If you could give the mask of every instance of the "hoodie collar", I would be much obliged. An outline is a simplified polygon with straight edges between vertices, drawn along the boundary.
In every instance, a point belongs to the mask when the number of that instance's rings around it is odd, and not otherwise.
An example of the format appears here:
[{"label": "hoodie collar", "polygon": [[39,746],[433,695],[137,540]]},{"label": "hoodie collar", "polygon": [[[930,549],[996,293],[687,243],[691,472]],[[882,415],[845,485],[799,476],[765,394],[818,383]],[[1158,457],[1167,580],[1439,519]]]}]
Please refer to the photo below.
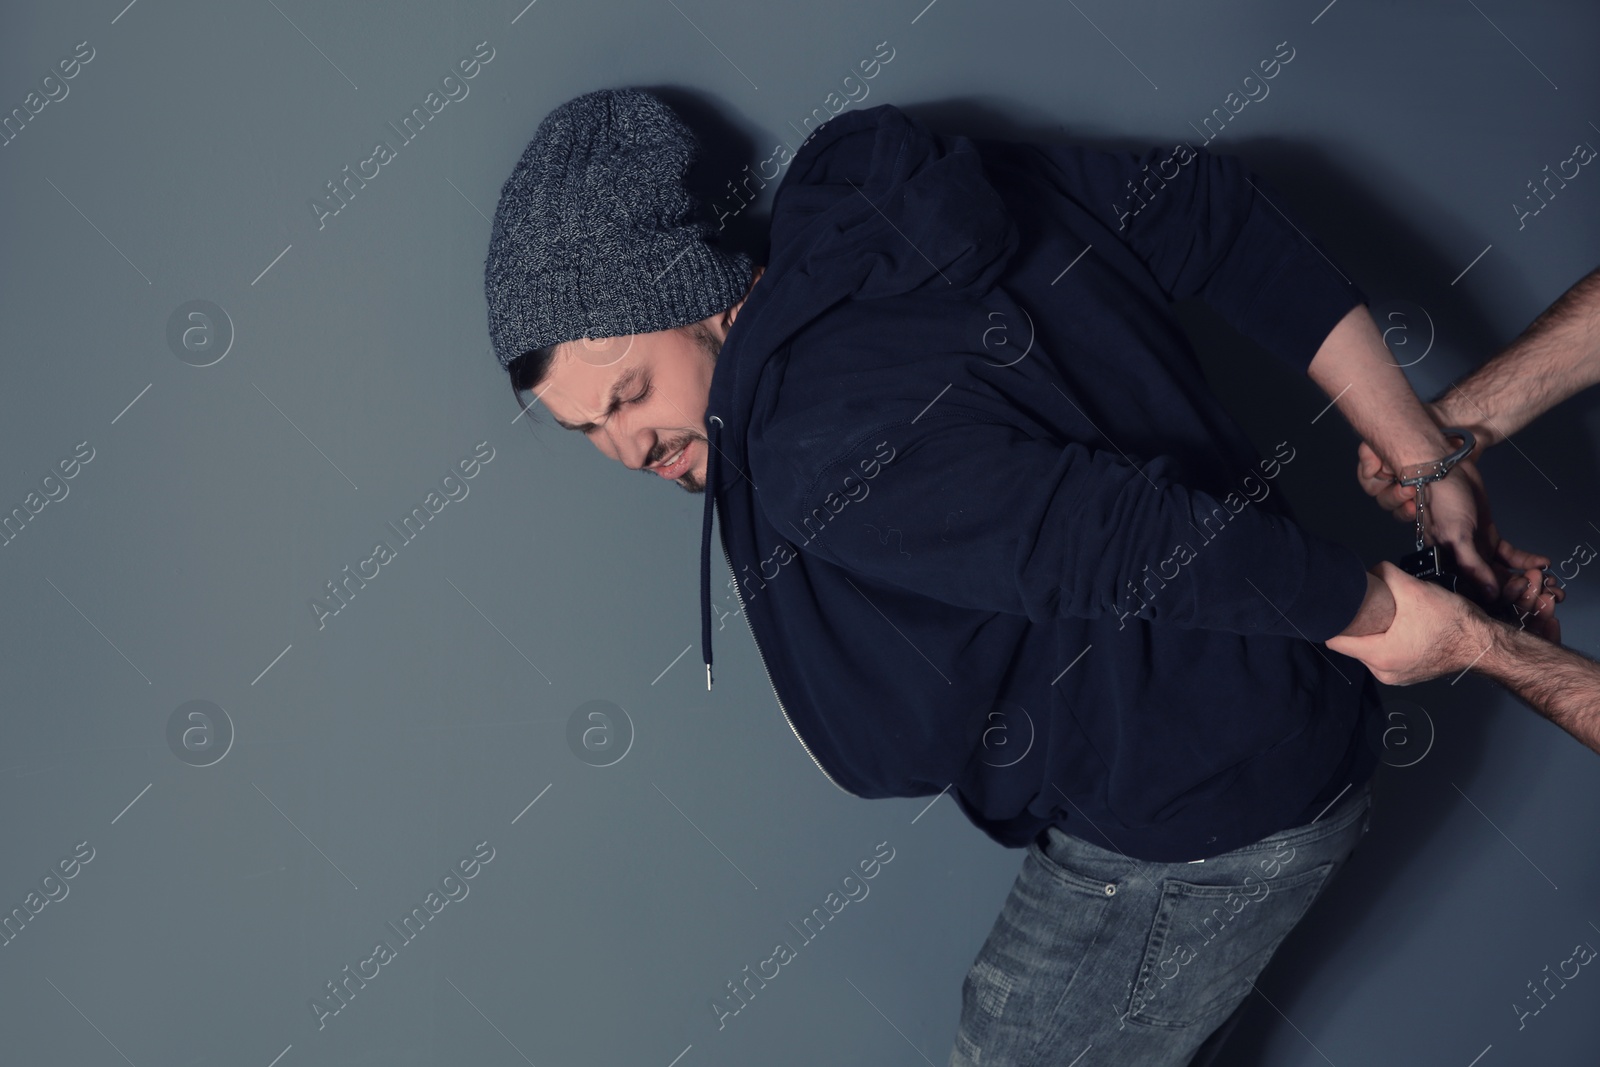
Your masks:
[{"label": "hoodie collar", "polygon": [[728,480],[748,479],[746,442],[756,386],[766,361],[798,330],[845,298],[872,299],[924,289],[940,293],[986,289],[996,281],[1020,240],[1015,223],[985,174],[975,145],[966,137],[937,135],[890,104],[844,113],[824,123],[801,145],[773,199],[769,262],[726,335],[710,387],[706,417],[708,449],[701,545],[701,641],[709,691],[712,684],[710,557],[712,517],[726,467]]}]

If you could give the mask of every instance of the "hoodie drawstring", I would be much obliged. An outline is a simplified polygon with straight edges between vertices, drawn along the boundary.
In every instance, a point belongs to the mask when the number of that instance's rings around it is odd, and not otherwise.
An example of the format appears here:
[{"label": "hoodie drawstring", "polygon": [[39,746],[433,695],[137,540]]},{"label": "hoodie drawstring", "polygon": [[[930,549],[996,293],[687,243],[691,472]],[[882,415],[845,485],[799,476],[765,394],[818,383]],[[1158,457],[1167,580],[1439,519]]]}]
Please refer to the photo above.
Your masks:
[{"label": "hoodie drawstring", "polygon": [[707,419],[708,437],[707,470],[704,488],[705,499],[702,526],[701,561],[701,638],[703,659],[706,669],[708,693],[712,687],[711,607],[710,602],[710,553],[712,520],[716,489],[717,458],[719,454],[718,438],[724,420],[711,414]]}]

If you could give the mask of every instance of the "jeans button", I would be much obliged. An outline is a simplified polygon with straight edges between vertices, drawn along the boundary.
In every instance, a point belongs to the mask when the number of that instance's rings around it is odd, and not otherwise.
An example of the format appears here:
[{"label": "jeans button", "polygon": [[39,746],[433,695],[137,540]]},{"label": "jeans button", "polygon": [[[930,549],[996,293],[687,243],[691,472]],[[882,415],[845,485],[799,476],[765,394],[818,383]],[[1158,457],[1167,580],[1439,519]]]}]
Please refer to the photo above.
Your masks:
[{"label": "jeans button", "polygon": [[1107,883],[1104,888],[1105,895],[1110,896],[1114,895],[1116,891],[1116,886],[1112,883]]}]

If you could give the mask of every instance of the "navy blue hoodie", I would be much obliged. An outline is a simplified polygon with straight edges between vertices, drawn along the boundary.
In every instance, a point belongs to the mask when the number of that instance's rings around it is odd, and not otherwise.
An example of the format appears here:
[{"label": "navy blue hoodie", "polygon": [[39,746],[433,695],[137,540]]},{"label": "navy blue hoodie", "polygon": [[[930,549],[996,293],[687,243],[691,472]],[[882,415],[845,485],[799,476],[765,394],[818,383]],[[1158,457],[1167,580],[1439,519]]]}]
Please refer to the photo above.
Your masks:
[{"label": "navy blue hoodie", "polygon": [[1299,528],[1271,482],[1296,455],[1292,440],[1261,458],[1212,392],[1169,303],[1194,295],[1276,357],[1303,371],[1335,323],[1365,299],[1267,199],[1272,188],[1235,159],[1187,147],[1138,153],[938,135],[889,104],[833,117],[798,150],[773,201],[770,260],[727,334],[711,383],[701,573],[702,651],[711,684],[710,546],[713,503],[739,600],[782,710],[808,753],[834,784],[861,798],[934,796],[947,788],[966,816],[1001,845],[1023,847],[1049,824],[1134,857],[1174,863],[1222,853],[1311,818],[1376,765],[1363,718],[1380,714],[1375,682],[1363,666],[1320,645],[1353,619],[1366,591],[1366,568],[1353,550]]}]

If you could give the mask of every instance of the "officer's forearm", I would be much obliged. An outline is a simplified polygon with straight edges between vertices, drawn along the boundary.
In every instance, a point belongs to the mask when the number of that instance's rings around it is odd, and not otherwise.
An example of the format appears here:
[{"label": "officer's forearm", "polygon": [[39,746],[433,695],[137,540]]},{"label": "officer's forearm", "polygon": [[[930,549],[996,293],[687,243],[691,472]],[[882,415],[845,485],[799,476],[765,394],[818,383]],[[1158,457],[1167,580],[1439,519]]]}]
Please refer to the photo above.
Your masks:
[{"label": "officer's forearm", "polygon": [[1501,621],[1474,616],[1472,642],[1485,644],[1488,648],[1472,668],[1498,681],[1523,701],[1591,749],[1600,754],[1600,663],[1564,646],[1557,645]]},{"label": "officer's forearm", "polygon": [[1544,311],[1504,350],[1461,381],[1448,388],[1430,405],[1443,426],[1468,426],[1478,438],[1479,450],[1516,432],[1540,414],[1577,392],[1600,381],[1600,267],[1583,277]]}]

